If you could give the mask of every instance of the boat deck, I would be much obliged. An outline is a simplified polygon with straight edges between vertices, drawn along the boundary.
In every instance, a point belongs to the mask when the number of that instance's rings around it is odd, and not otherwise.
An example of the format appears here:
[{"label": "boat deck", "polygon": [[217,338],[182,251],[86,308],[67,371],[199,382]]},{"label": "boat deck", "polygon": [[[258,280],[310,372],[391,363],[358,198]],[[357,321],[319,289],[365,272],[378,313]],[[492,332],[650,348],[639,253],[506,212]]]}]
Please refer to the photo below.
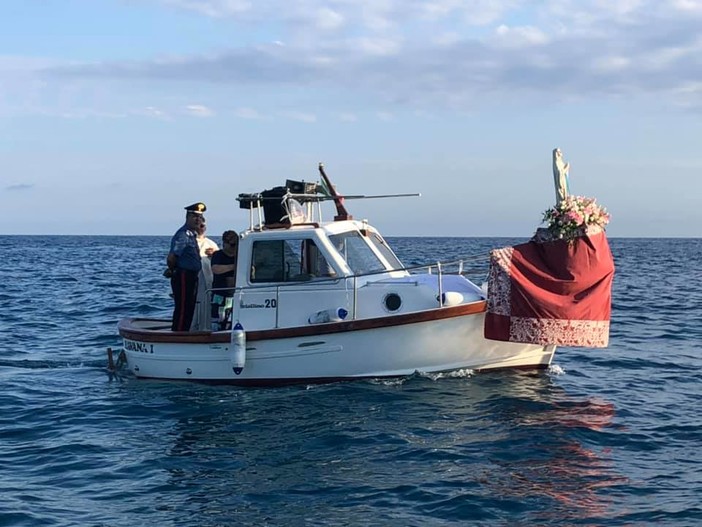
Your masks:
[{"label": "boat deck", "polygon": [[161,319],[130,319],[130,326],[134,329],[168,333],[172,333],[171,329],[172,325],[171,320]]}]

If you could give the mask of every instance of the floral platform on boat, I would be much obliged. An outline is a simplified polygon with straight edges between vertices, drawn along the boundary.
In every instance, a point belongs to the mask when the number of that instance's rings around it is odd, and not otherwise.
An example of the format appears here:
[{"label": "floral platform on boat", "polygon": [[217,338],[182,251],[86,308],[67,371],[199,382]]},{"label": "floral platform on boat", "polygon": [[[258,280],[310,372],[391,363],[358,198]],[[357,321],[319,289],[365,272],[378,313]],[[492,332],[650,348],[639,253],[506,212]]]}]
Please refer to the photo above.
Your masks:
[{"label": "floral platform on boat", "polygon": [[491,251],[488,284],[488,303],[483,336],[489,339],[512,342],[554,344],[569,346],[604,347],[608,346],[611,308],[611,289],[614,272],[614,263],[604,229],[610,218],[609,213],[592,198],[567,195],[553,207],[544,212],[543,220],[548,227],[538,229],[533,238],[527,243]]}]

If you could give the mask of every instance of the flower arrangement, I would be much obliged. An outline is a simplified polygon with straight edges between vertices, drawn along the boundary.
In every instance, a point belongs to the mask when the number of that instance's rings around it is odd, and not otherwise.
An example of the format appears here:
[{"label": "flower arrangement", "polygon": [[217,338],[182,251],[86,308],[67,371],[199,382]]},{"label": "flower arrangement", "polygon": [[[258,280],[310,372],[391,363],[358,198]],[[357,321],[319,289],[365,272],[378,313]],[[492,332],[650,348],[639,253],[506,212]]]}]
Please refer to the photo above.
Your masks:
[{"label": "flower arrangement", "polygon": [[556,238],[566,239],[570,240],[583,235],[592,227],[604,229],[611,217],[604,207],[597,204],[594,198],[570,195],[558,204],[544,212],[542,222],[546,223],[548,231]]}]

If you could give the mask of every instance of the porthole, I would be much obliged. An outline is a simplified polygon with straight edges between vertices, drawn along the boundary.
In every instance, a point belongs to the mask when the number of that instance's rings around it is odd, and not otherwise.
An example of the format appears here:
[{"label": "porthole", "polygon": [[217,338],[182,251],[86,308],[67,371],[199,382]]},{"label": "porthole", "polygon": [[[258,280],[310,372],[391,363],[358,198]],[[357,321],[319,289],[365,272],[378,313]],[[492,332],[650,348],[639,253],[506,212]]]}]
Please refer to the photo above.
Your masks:
[{"label": "porthole", "polygon": [[402,299],[398,294],[394,293],[390,293],[385,296],[383,303],[387,311],[392,312],[399,310],[402,304]]}]

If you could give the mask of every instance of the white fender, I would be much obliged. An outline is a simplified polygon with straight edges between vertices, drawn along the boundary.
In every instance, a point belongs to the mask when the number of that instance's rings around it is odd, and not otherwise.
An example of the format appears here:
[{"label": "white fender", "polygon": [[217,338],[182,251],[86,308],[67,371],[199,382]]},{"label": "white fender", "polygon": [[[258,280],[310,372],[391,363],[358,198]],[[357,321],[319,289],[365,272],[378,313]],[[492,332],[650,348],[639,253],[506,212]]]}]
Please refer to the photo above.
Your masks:
[{"label": "white fender", "polygon": [[348,316],[348,312],[346,309],[339,307],[339,308],[323,310],[315,313],[308,318],[308,323],[312,324],[316,324],[332,322],[339,322],[343,320]]},{"label": "white fender", "polygon": [[446,307],[451,306],[457,305],[463,303],[465,297],[459,292],[452,291],[448,291],[442,294],[442,305]]},{"label": "white fender", "polygon": [[246,334],[242,326],[238,320],[231,331],[231,338],[230,361],[234,372],[237,376],[241,373],[245,365],[246,359]]}]

